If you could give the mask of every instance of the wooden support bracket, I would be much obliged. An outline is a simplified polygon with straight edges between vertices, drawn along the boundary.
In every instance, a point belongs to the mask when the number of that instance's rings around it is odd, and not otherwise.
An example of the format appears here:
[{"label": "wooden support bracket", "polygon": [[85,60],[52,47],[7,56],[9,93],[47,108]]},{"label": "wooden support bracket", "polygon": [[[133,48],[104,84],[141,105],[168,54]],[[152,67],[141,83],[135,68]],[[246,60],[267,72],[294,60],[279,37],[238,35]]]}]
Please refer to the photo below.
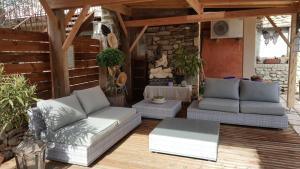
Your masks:
[{"label": "wooden support bracket", "polygon": [[82,9],[81,13],[78,18],[76,22],[68,36],[64,42],[62,48],[65,53],[69,47],[72,43],[77,33],[85,19],[85,18],[87,15],[89,11],[90,7],[91,6],[86,6]]},{"label": "wooden support bracket", "polygon": [[288,38],[286,38],[284,34],[282,32],[281,28],[277,27],[276,23],[272,20],[273,19],[269,17],[271,16],[266,16],[267,19],[273,27],[277,33],[279,33],[280,36],[285,42],[289,47],[291,47],[291,43],[289,42]]},{"label": "wooden support bracket", "polygon": [[67,14],[65,18],[65,26],[66,28],[68,24],[74,15],[76,11],[76,9],[70,9]]},{"label": "wooden support bracket", "polygon": [[131,46],[129,52],[130,50],[130,54],[132,52],[135,47],[142,36],[145,32],[148,27],[148,25],[147,25],[145,26],[144,26],[141,32],[140,32],[135,40]]},{"label": "wooden support bracket", "polygon": [[186,0],[187,3],[200,15],[204,14],[203,13],[203,4],[202,4],[197,0]]},{"label": "wooden support bracket", "polygon": [[54,21],[54,23],[57,23],[57,19],[53,11],[50,7],[47,1],[45,0],[39,0],[45,11],[49,19]]},{"label": "wooden support bracket", "polygon": [[118,12],[116,12],[116,14],[122,29],[124,33],[126,38],[128,38],[128,32],[126,27],[124,23],[124,21],[120,13]]}]

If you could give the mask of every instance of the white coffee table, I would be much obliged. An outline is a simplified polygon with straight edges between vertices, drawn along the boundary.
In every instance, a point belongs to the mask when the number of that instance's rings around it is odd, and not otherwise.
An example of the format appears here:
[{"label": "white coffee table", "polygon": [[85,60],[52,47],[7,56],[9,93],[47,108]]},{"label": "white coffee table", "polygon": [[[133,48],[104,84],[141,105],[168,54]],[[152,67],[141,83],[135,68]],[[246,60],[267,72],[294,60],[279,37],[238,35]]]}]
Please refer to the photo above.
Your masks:
[{"label": "white coffee table", "polygon": [[132,106],[134,108],[138,111],[137,112],[141,113],[142,117],[149,118],[159,119],[163,119],[169,117],[175,117],[177,113],[181,110],[182,106],[181,101],[175,100],[167,100],[166,103],[160,104],[156,104],[151,102],[151,100],[143,100],[139,102]]},{"label": "white coffee table", "polygon": [[218,144],[219,138],[219,132],[220,124],[217,122],[200,120],[177,118],[166,118],[150,133],[149,138],[149,150],[152,152],[156,152],[176,155],[209,160],[213,161],[217,161]]}]

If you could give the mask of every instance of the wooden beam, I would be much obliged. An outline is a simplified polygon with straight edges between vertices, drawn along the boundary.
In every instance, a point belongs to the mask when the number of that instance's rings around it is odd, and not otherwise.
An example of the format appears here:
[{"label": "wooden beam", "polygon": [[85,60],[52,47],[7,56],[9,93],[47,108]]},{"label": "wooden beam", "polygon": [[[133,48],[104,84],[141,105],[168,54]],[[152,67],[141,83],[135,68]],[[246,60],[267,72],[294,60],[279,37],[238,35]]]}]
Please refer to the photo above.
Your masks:
[{"label": "wooden beam", "polygon": [[197,0],[186,0],[186,1],[199,15],[203,14],[203,4],[202,4]]},{"label": "wooden beam", "polygon": [[57,98],[65,96],[70,94],[69,76],[68,65],[66,54],[67,53],[62,50],[62,45],[64,41],[65,37],[65,30],[64,23],[65,19],[63,10],[56,10],[55,13],[58,19],[57,18],[58,23],[53,20],[49,19],[49,15],[48,18],[48,30],[50,46],[50,64],[51,68],[52,88],[52,97]]},{"label": "wooden beam", "polygon": [[62,47],[63,51],[65,51],[66,52],[69,47],[72,43],[77,33],[85,19],[89,11],[90,7],[91,6],[86,6],[82,9],[81,13],[77,19],[77,20],[68,36],[64,42],[63,46]]},{"label": "wooden beam", "polygon": [[296,13],[294,14],[292,14],[291,29],[291,44],[289,60],[289,68],[288,81],[288,85],[287,102],[287,106],[290,110],[295,105],[295,101],[296,85],[296,81],[297,63],[297,53],[294,48],[295,48],[293,42],[297,35],[298,27],[298,14]]},{"label": "wooden beam", "polygon": [[201,15],[193,15],[181,16],[171,17],[161,18],[149,19],[137,20],[125,21],[126,28],[127,27],[142,27],[147,25],[150,26],[172,25],[177,24],[193,23],[209,21],[226,19],[233,18],[253,17],[256,16],[276,15],[289,14],[294,13],[298,11],[297,7],[293,6],[292,7],[274,8],[255,9],[225,12],[226,11],[220,12],[205,12]]},{"label": "wooden beam", "polygon": [[76,11],[76,9],[70,9],[67,14],[65,18],[65,26],[66,28],[68,24],[74,15]]},{"label": "wooden beam", "polygon": [[134,48],[137,44],[140,39],[143,35],[148,27],[148,25],[147,25],[145,26],[144,26],[140,33],[139,33],[137,37],[133,43],[130,47],[129,51],[132,52]]},{"label": "wooden beam", "polygon": [[78,35],[82,32],[86,30],[87,30],[87,29],[90,24],[94,19],[94,12],[92,12],[87,15],[82,23],[82,24],[76,35]]},{"label": "wooden beam", "polygon": [[277,33],[279,33],[280,36],[290,48],[291,46],[291,45],[288,39],[289,38],[286,38],[284,34],[282,32],[281,28],[277,27],[276,23],[269,17],[271,16],[266,16],[267,19],[273,27]]},{"label": "wooden beam", "polygon": [[47,0],[49,4],[49,6],[53,9],[62,9],[77,8],[82,7],[86,5],[94,6],[107,5],[114,5],[127,4],[145,2],[149,2],[154,1],[156,0]]},{"label": "wooden beam", "polygon": [[124,23],[124,21],[120,13],[118,12],[116,12],[117,17],[121,27],[126,38],[128,38],[128,32],[126,27]]},{"label": "wooden beam", "polygon": [[104,5],[103,7],[112,11],[123,14],[124,15],[131,16],[132,14],[132,10],[124,5]]},{"label": "wooden beam", "polygon": [[45,11],[48,17],[48,19],[55,21],[53,22],[58,22],[56,21],[57,19],[54,13],[50,7],[47,1],[48,0],[39,0]]}]

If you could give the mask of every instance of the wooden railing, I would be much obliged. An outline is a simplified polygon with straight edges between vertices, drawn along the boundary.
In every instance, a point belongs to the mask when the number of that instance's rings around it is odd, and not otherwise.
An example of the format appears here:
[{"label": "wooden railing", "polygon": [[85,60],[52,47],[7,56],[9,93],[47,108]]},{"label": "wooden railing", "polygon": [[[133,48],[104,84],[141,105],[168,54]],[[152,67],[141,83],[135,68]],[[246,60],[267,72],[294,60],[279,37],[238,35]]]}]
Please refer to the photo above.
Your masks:
[{"label": "wooden railing", "polygon": [[25,30],[34,30],[38,31],[43,26],[38,22],[42,22],[44,26],[45,20],[46,19],[41,19],[46,16],[46,15],[43,9],[38,0],[14,0],[16,1],[8,0],[0,0],[0,27],[5,28],[11,28],[15,29],[24,27]]},{"label": "wooden railing", "polygon": [[[0,0],[0,28],[10,28],[20,30],[33,31],[38,32],[42,32],[46,30],[47,26],[47,19],[46,14],[43,8],[39,2],[38,0],[16,0],[14,1],[10,0]],[[76,16],[80,15],[81,9],[77,9],[74,13],[74,16],[67,25],[67,32],[71,29],[76,20]],[[97,9],[100,7],[93,7],[90,9],[90,13],[95,12],[93,11]],[[66,15],[69,11],[65,11]]]}]

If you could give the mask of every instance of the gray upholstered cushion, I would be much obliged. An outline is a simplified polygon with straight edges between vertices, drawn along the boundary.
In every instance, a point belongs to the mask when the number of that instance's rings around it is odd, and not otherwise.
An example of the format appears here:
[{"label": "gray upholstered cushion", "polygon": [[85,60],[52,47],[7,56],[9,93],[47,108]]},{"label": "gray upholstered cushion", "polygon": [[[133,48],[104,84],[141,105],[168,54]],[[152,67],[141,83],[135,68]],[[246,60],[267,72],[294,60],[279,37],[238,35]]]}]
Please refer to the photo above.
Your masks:
[{"label": "gray upholstered cushion", "polygon": [[274,115],[276,115],[280,116],[285,114],[285,110],[281,103],[264,102],[250,101],[240,101],[240,111],[241,113],[256,114]]},{"label": "gray upholstered cushion", "polygon": [[95,143],[100,141],[108,135],[112,133],[114,129],[117,125],[117,121],[116,120],[100,118],[92,118],[88,117],[87,119],[84,119],[71,124],[60,129],[53,133],[51,133],[52,137],[49,137],[50,141],[63,144],[78,146],[86,146],[88,147]]},{"label": "gray upholstered cushion", "polygon": [[103,109],[90,114],[89,114],[88,118],[74,123],[63,128],[54,133],[51,141],[66,144],[74,145],[89,146],[96,142],[99,142],[109,134],[111,134],[118,125],[122,123],[125,123],[131,120],[135,117],[136,111],[134,108],[112,107],[107,107]]},{"label": "gray upholstered cushion", "polygon": [[91,113],[104,108],[110,105],[110,104],[107,98],[102,90],[99,86],[98,86],[91,88],[82,90],[74,91],[74,93],[77,97],[82,105],[82,106],[87,114]]},{"label": "gray upholstered cushion", "polygon": [[206,81],[205,88],[204,97],[213,98],[234,99],[239,100],[239,79],[223,79],[207,78]]},{"label": "gray upholstered cushion", "polygon": [[212,110],[225,112],[229,112],[238,113],[239,111],[239,101],[237,100],[228,99],[210,98],[205,98],[199,102],[199,109],[206,110]]},{"label": "gray upholstered cushion", "polygon": [[53,131],[55,131],[62,127],[85,118],[86,118],[86,115],[79,102],[76,96],[72,95],[70,96],[69,96],[53,100],[44,100],[40,101],[37,103],[37,107],[41,110],[43,118],[44,118],[47,128]]},{"label": "gray upholstered cushion", "polygon": [[279,103],[280,99],[280,88],[278,83],[276,82],[267,82],[269,83],[262,82],[258,82],[246,80],[242,80],[240,83],[240,100],[247,101],[257,101],[270,102]]},{"label": "gray upholstered cushion", "polygon": [[136,109],[134,108],[115,107],[107,107],[105,108],[100,110],[93,113],[89,114],[89,118],[98,118],[114,120],[118,122],[118,124],[120,124],[126,122],[130,119],[132,119],[129,117],[133,117],[136,113]]}]

